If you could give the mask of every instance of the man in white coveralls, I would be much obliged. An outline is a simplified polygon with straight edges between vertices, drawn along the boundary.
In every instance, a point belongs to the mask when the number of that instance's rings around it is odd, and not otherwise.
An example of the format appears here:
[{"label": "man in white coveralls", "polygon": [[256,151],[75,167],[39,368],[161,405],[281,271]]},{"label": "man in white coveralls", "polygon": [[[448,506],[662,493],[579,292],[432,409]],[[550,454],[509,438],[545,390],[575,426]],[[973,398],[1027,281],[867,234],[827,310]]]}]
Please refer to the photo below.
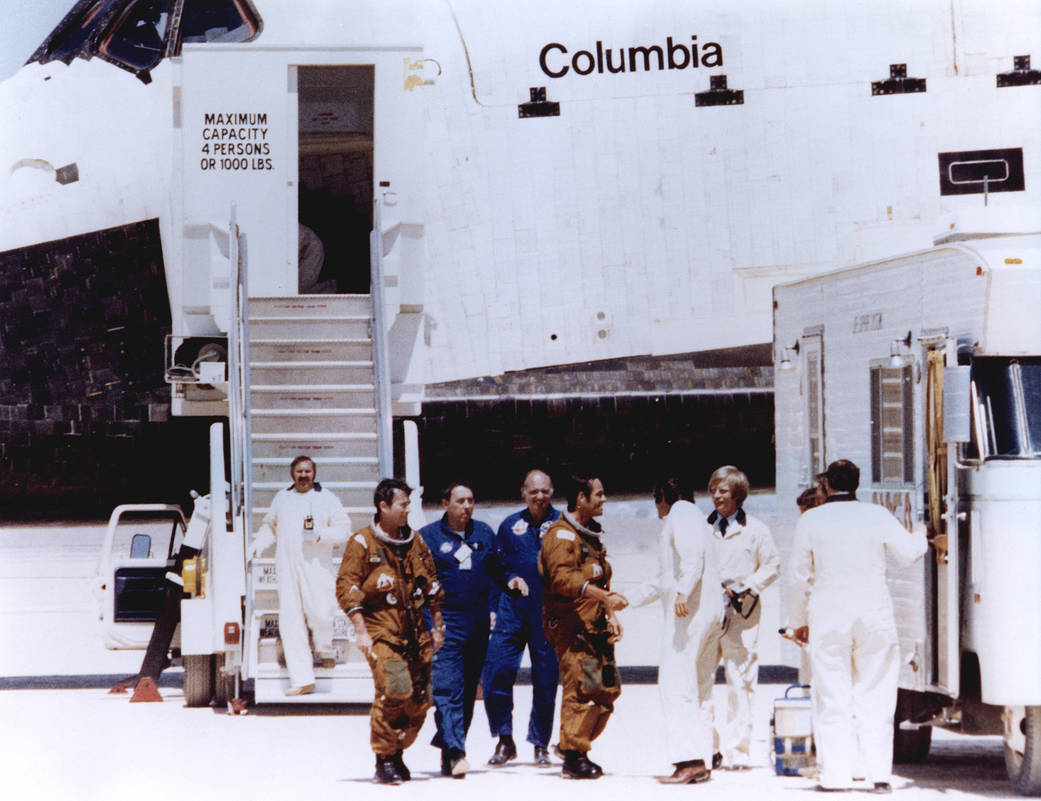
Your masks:
[{"label": "man in white coveralls", "polygon": [[750,488],[748,477],[736,467],[727,465],[717,469],[710,477],[708,487],[714,508],[707,521],[714,534],[718,550],[720,578],[727,597],[724,631],[719,641],[718,657],[724,665],[728,690],[725,724],[721,726],[720,715],[716,715],[716,727],[723,751],[713,756],[713,767],[724,766],[735,770],[752,766],[751,747],[753,720],[753,698],[758,679],[758,638],[762,608],[759,596],[779,575],[779,555],[769,529],[762,521],[745,513],[743,505]]},{"label": "man in white coveralls", "polygon": [[795,529],[790,578],[790,612],[797,642],[808,643],[813,677],[813,723],[820,774],[820,790],[850,789],[858,741],[868,780],[876,793],[891,793],[893,722],[900,660],[898,639],[886,576],[886,555],[905,567],[922,556],[927,548],[924,524],[908,532],[885,507],[856,501],[860,469],[847,459],[830,463],[826,473],[826,502],[802,515]]},{"label": "man in white coveralls", "polygon": [[663,630],[658,683],[663,708],[668,757],[675,766],[673,775],[658,778],[664,784],[700,783],[710,779],[713,751],[713,693],[723,606],[715,544],[703,512],[694,504],[692,492],[677,478],[669,478],[655,486],[653,495],[659,518],[665,521],[659,540],[659,571],[656,579],[638,587],[629,596],[632,604],[641,606],[658,599],[662,602],[665,620]]},{"label": "man in white coveralls", "polygon": [[335,664],[332,636],[332,618],[337,609],[333,573],[321,563],[333,544],[345,542],[350,533],[350,521],[338,498],[315,481],[317,468],[308,456],[297,456],[289,466],[293,484],[276,495],[249,549],[248,559],[256,558],[274,543],[278,581],[280,637],[290,678],[286,696],[310,694],[315,690],[314,658],[308,639],[308,627],[312,634],[316,652],[323,667],[332,668]]}]

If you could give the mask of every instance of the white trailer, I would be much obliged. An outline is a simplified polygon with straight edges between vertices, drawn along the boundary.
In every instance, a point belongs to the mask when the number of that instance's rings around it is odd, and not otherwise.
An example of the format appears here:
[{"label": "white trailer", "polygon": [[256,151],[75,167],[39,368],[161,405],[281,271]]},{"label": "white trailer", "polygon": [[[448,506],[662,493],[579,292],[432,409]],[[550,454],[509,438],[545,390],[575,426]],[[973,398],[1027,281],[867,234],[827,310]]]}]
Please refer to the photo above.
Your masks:
[{"label": "white trailer", "polygon": [[982,208],[945,221],[931,248],[774,288],[774,340],[776,359],[777,492],[780,499],[791,498],[792,526],[797,512],[794,499],[832,459],[849,458],[861,467],[860,498],[887,506],[907,526],[925,519],[932,546],[925,560],[908,569],[889,569],[903,657],[894,741],[897,762],[925,758],[933,725],[970,733],[1003,733],[1009,777],[1017,792],[1041,796],[1041,440],[1041,213]]}]

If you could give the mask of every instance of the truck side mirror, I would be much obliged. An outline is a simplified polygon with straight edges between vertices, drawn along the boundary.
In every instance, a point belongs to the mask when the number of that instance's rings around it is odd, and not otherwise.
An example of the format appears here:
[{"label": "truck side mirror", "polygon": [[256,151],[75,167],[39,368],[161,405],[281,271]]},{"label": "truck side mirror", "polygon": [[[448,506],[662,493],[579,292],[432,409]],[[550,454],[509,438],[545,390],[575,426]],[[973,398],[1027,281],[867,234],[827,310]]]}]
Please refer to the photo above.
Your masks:
[{"label": "truck side mirror", "polygon": [[968,443],[971,439],[971,402],[970,395],[971,367],[967,366],[944,367],[943,418],[943,437],[945,442],[958,443]]}]

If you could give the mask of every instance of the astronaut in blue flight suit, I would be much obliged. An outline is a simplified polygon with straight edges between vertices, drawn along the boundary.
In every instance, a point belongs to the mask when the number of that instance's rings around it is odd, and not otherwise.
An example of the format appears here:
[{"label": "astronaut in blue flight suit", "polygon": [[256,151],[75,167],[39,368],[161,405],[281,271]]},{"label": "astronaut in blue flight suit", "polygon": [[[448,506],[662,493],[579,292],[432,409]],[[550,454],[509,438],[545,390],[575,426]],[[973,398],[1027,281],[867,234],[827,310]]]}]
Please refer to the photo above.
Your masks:
[{"label": "astronaut in blue flight suit", "polygon": [[539,767],[551,766],[548,745],[552,730],[557,686],[559,677],[556,653],[545,639],[542,615],[542,584],[537,570],[542,535],[561,515],[551,504],[553,489],[551,478],[542,470],[532,470],[526,475],[520,492],[527,508],[505,518],[498,530],[497,538],[507,581],[517,576],[525,580],[532,592],[525,597],[515,593],[501,593],[482,678],[485,707],[492,735],[500,737],[489,765],[501,766],[518,756],[512,734],[513,687],[524,648],[528,647],[532,670],[533,699],[527,738],[534,747],[534,762]]},{"label": "astronaut in blue flight suit", "polygon": [[[444,630],[444,643],[434,656],[432,671],[433,696],[437,731],[431,743],[441,749],[441,775],[463,778],[468,770],[465,741],[472,718],[476,695],[487,648],[491,613],[505,582],[494,532],[487,524],[472,519],[475,498],[472,489],[465,482],[452,482],[442,493],[443,515],[441,519],[422,528],[420,534],[433,556],[444,596],[442,607]],[[527,594],[529,588],[523,578],[515,577],[507,583],[514,591]]]}]

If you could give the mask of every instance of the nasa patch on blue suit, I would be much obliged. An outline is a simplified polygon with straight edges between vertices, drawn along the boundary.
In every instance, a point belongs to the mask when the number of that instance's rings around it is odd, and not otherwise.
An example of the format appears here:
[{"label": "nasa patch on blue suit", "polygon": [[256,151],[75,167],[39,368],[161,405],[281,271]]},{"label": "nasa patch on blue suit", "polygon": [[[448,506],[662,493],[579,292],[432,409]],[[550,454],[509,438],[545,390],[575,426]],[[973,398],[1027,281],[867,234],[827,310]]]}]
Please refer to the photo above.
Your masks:
[{"label": "nasa patch on blue suit", "polygon": [[490,611],[488,603],[498,598],[499,591],[496,585],[501,579],[502,569],[499,561],[497,544],[492,529],[481,521],[471,520],[462,536],[450,529],[443,518],[422,528],[420,532],[434,559],[437,573],[444,595],[443,608]]}]

